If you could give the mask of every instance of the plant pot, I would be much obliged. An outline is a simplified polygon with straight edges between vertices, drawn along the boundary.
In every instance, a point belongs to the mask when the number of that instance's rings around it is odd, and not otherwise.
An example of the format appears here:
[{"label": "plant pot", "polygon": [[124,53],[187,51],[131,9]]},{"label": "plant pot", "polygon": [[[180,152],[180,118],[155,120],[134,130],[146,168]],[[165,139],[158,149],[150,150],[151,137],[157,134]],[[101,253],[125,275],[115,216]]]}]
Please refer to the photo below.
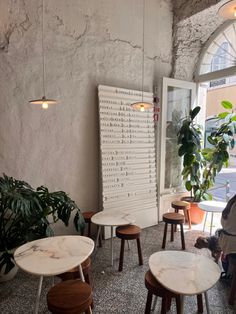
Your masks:
[{"label": "plant pot", "polygon": [[193,202],[193,198],[191,197],[182,197],[181,200],[185,201],[190,203],[190,211],[191,223],[194,224],[201,224],[203,221],[205,214],[205,212],[198,207],[198,203],[197,202]]},{"label": "plant pot", "polygon": [[[0,272],[0,283],[6,281],[10,280],[17,274],[18,270],[19,269],[17,265],[15,263],[15,267],[12,268],[11,271],[6,274],[4,274],[5,270],[5,264],[3,267]],[[13,253],[16,250],[14,249],[10,250],[9,251]],[[0,257],[3,253],[4,252],[0,252]]]}]

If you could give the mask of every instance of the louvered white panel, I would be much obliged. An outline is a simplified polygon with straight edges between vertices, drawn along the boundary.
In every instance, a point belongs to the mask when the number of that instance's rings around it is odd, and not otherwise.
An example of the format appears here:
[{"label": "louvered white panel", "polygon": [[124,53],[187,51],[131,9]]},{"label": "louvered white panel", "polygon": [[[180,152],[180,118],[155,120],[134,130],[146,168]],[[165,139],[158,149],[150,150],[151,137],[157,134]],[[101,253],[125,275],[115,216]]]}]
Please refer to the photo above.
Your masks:
[{"label": "louvered white panel", "polygon": [[[158,219],[157,198],[156,173],[155,140],[153,114],[153,110],[149,110],[144,112],[137,111],[131,108],[130,104],[141,100],[142,91],[131,90],[101,85],[98,86],[99,99],[100,138],[102,181],[102,188],[103,210],[110,210],[125,211],[131,213],[135,216],[137,224],[142,227],[146,227],[157,224]],[[144,92],[144,101],[153,102],[153,94]]]}]

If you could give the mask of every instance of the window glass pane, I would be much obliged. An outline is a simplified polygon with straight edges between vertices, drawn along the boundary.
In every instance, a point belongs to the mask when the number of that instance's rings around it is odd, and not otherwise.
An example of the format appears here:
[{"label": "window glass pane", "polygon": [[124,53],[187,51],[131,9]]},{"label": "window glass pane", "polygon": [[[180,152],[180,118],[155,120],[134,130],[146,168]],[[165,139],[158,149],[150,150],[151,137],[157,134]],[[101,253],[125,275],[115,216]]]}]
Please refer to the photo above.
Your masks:
[{"label": "window glass pane", "polygon": [[168,95],[166,129],[166,140],[165,163],[165,188],[176,188],[182,186],[182,179],[181,174],[182,162],[178,155],[177,133],[181,125],[182,119],[188,115],[191,105],[191,90],[169,86],[168,87]]},{"label": "window glass pane", "polygon": [[204,55],[200,68],[200,74],[204,74],[228,68],[236,65],[236,23],[233,23],[225,29],[212,41]]}]

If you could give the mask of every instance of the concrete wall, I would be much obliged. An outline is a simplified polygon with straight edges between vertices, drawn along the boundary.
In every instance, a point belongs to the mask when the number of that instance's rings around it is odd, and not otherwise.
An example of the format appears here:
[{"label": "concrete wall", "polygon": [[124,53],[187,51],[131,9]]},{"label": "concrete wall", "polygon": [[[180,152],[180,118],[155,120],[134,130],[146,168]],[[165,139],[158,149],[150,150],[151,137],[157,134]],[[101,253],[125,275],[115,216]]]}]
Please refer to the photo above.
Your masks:
[{"label": "concrete wall", "polygon": [[[17,178],[26,180],[35,187],[44,184],[52,190],[60,189],[66,191],[78,204],[83,209],[97,209],[99,197],[99,147],[97,85],[102,84],[135,89],[141,89],[142,31],[142,0],[45,0],[45,55],[46,77],[46,97],[58,99],[58,104],[46,110],[29,105],[28,100],[43,97],[42,84],[41,21],[41,0],[0,0],[0,171]],[[170,76],[172,56],[172,9],[171,0],[148,0],[146,15],[145,56],[145,90],[151,91],[154,84],[160,86],[162,76]]]},{"label": "concrete wall", "polygon": [[175,16],[174,21],[173,39],[174,43],[173,48],[173,68],[172,75],[174,78],[192,81],[194,76],[201,51],[207,41],[220,25],[224,24],[224,19],[218,16],[217,13],[219,8],[226,0],[219,1],[215,0],[194,0],[190,1],[182,0],[175,1],[174,12]]}]

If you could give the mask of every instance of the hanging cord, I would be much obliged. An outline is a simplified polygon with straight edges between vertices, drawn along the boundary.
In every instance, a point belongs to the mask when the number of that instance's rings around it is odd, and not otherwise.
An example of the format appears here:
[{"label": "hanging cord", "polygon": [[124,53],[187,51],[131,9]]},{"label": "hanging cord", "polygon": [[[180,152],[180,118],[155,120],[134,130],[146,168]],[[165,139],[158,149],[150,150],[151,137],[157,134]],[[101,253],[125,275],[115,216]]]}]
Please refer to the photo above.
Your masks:
[{"label": "hanging cord", "polygon": [[46,93],[45,92],[45,64],[44,47],[44,0],[42,0],[42,60],[43,64],[42,68],[43,80],[43,95],[45,98]]},{"label": "hanging cord", "polygon": [[145,41],[144,43],[145,37],[145,0],[143,0],[143,30],[142,45],[142,103],[143,101],[143,94],[144,92],[143,93],[144,85],[144,47]]}]

